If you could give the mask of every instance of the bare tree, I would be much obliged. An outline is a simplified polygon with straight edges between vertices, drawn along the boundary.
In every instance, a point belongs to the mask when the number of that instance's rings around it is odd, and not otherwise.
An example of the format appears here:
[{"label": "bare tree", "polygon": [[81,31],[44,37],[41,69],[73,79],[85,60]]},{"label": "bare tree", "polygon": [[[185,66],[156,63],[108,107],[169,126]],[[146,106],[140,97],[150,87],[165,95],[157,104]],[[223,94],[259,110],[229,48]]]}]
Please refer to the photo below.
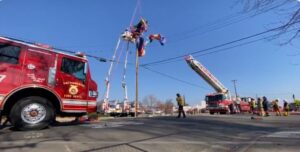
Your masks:
[{"label": "bare tree", "polygon": [[162,112],[166,111],[165,110],[165,106],[166,106],[164,102],[159,102],[161,101],[157,102],[157,106],[156,104],[157,107],[156,108]]},{"label": "bare tree", "polygon": [[282,21],[279,21],[279,26],[272,29],[273,30],[277,32],[276,36],[275,34],[275,39],[282,35],[288,32],[293,32],[292,36],[283,44],[287,44],[290,43],[294,40],[299,37],[300,31],[300,2],[297,0],[243,0],[244,6],[244,11],[246,12],[255,11],[256,14],[259,14],[271,11],[274,11],[281,15],[283,15],[286,19]]},{"label": "bare tree", "polygon": [[156,105],[160,102],[158,98],[153,95],[149,95],[143,98],[143,106],[144,106],[146,110],[152,110],[150,111],[154,112],[154,109],[158,106]]},{"label": "bare tree", "polygon": [[172,100],[173,99],[167,99],[165,103],[165,108],[164,112],[167,114],[171,114],[173,111],[174,104]]}]

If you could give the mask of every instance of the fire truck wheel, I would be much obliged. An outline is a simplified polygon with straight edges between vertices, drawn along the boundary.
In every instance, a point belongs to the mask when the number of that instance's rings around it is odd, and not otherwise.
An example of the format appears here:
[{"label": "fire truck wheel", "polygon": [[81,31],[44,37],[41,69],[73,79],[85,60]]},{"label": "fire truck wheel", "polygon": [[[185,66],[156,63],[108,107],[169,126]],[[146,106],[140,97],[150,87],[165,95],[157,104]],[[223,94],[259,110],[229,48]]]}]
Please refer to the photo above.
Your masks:
[{"label": "fire truck wheel", "polygon": [[214,112],[210,112],[212,111],[208,112],[212,115],[214,115]]},{"label": "fire truck wheel", "polygon": [[12,124],[16,129],[23,130],[38,130],[46,128],[54,119],[54,115],[55,116],[52,104],[46,99],[42,97],[34,96],[30,96],[32,97],[27,97],[19,100],[13,107],[10,113],[10,120]]}]

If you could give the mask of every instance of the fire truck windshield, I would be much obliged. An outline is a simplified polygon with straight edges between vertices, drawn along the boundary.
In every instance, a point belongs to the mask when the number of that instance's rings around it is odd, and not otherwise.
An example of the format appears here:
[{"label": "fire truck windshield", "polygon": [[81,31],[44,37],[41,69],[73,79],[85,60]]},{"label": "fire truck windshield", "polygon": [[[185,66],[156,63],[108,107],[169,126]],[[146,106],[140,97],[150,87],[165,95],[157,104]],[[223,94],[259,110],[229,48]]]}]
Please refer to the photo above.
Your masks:
[{"label": "fire truck windshield", "polygon": [[62,63],[61,71],[66,73],[69,74],[73,75],[73,76],[82,81],[85,81],[86,80],[85,63],[80,61],[75,60],[67,58],[63,58]]},{"label": "fire truck windshield", "polygon": [[216,95],[206,96],[206,101],[209,102],[217,101],[226,99],[226,97],[224,95],[220,94],[218,95]]}]

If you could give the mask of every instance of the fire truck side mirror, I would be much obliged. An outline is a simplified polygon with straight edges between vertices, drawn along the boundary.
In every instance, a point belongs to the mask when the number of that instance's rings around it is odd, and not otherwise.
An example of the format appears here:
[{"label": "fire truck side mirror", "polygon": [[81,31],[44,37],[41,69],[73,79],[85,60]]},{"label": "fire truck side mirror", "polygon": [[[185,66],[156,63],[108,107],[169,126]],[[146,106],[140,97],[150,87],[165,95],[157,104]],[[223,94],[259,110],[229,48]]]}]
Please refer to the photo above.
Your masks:
[{"label": "fire truck side mirror", "polygon": [[87,74],[88,66],[88,65],[85,61],[84,68],[84,74],[86,75]]}]

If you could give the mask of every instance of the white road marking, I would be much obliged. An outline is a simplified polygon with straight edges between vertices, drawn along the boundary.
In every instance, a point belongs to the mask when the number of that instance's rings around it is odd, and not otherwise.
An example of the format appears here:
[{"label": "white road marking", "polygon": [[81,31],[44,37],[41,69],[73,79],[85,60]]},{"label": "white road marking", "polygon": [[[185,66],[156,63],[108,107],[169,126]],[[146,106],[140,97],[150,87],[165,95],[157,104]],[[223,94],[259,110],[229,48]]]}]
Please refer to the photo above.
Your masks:
[{"label": "white road marking", "polygon": [[135,122],[103,122],[105,123],[90,124],[86,124],[80,125],[86,127],[90,127],[94,129],[104,128],[108,128],[119,127],[127,125],[141,125],[145,123]]},{"label": "white road marking", "polygon": [[300,140],[300,131],[279,131],[281,132],[277,132],[267,135],[266,136],[266,137],[279,138],[299,138]]},{"label": "white road marking", "polygon": [[64,145],[66,149],[67,152],[72,152],[70,148],[66,145]]},{"label": "white road marking", "polygon": [[39,138],[44,136],[44,134],[42,133],[36,132],[32,132],[30,133],[26,133],[22,136],[26,139],[34,139]]}]

